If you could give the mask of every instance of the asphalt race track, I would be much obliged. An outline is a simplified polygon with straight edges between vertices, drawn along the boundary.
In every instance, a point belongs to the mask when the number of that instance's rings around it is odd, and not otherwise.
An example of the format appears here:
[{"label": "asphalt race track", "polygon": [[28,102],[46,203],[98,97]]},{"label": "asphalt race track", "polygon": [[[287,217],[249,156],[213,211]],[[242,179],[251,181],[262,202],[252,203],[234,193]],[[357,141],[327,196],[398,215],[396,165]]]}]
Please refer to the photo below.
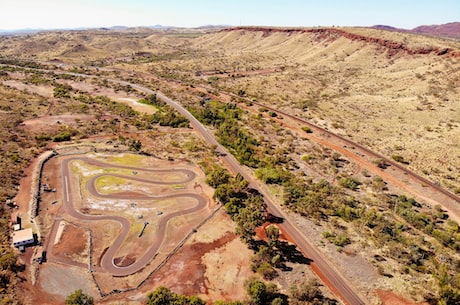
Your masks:
[{"label": "asphalt race track", "polygon": [[[174,185],[192,181],[196,176],[194,172],[186,169],[172,169],[164,170],[137,168],[110,164],[87,158],[75,157],[76,158],[65,159],[62,164],[63,206],[65,212],[72,217],[85,222],[91,222],[105,220],[117,221],[121,226],[121,231],[117,237],[101,258],[101,267],[107,272],[115,276],[126,276],[137,272],[143,268],[154,258],[161,246],[165,238],[167,229],[168,222],[173,218],[196,212],[207,206],[207,199],[195,193],[181,193],[162,196],[152,196],[140,193],[134,193],[128,194],[124,193],[116,194],[117,193],[103,195],[98,192],[95,185],[96,179],[102,176],[114,176],[130,180],[153,184]],[[127,266],[118,266],[113,262],[117,252],[120,248],[127,237],[132,224],[125,218],[121,216],[97,215],[92,215],[84,214],[74,208],[72,201],[72,197],[75,192],[72,188],[71,177],[69,171],[70,161],[79,160],[95,166],[104,167],[128,169],[141,172],[161,173],[182,173],[184,178],[173,181],[162,181],[138,178],[136,177],[118,174],[101,174],[91,178],[86,186],[91,195],[100,198],[121,199],[125,199],[146,200],[163,200],[175,198],[193,198],[197,203],[193,207],[172,213],[162,215],[157,225],[157,229],[155,239],[144,254],[137,260],[133,263]]]}]

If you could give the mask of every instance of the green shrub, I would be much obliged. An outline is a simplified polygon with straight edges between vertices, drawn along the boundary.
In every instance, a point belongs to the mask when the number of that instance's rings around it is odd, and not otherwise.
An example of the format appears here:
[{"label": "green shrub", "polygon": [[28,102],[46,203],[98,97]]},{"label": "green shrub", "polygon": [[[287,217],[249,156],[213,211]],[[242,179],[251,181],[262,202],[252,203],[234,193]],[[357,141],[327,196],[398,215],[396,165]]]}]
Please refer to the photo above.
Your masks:
[{"label": "green shrub", "polygon": [[53,137],[53,142],[58,142],[69,141],[71,140],[71,136],[70,132],[66,131],[64,131]]},{"label": "green shrub", "polygon": [[273,279],[277,276],[277,272],[276,271],[270,263],[266,262],[264,263],[262,263],[257,269],[257,273],[258,273],[264,277],[262,278],[269,280]]},{"label": "green shrub", "polygon": [[338,182],[340,186],[356,191],[359,187],[360,184],[361,186],[361,182],[360,182],[356,179],[352,177],[342,177],[344,178],[340,178]]},{"label": "green shrub", "polygon": [[53,91],[53,96],[56,98],[70,98],[70,92],[72,91],[72,87],[68,85],[62,84],[57,84]]},{"label": "green shrub", "polygon": [[409,164],[409,162],[405,160],[403,156],[399,155],[392,155],[392,159],[397,162],[405,164]]}]

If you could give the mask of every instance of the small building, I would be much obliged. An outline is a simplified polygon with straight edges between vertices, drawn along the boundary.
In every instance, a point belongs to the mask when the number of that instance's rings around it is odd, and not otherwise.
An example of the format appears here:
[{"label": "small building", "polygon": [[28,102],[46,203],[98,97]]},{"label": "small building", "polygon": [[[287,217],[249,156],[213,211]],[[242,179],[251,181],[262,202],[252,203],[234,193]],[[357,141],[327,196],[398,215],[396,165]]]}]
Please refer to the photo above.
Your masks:
[{"label": "small building", "polygon": [[14,232],[13,239],[13,246],[18,248],[21,250],[23,250],[25,246],[34,244],[35,240],[33,235],[32,228],[28,228],[28,229],[19,230]]}]

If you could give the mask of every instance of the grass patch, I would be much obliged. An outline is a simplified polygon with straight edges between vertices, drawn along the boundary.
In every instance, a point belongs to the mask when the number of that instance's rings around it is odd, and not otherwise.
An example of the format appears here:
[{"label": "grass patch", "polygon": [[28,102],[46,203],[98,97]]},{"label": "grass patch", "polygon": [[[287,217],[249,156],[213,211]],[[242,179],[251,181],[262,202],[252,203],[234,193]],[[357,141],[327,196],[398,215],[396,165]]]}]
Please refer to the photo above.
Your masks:
[{"label": "grass patch", "polygon": [[96,182],[95,180],[97,190],[102,193],[109,193],[111,189],[111,191],[115,191],[114,185],[115,186],[127,184],[127,179],[122,178],[108,175],[109,176],[102,176],[96,179]]},{"label": "grass patch", "polygon": [[142,165],[142,162],[145,157],[140,155],[132,154],[120,154],[122,155],[117,155],[108,157],[106,161],[112,163],[125,166],[137,166]]}]

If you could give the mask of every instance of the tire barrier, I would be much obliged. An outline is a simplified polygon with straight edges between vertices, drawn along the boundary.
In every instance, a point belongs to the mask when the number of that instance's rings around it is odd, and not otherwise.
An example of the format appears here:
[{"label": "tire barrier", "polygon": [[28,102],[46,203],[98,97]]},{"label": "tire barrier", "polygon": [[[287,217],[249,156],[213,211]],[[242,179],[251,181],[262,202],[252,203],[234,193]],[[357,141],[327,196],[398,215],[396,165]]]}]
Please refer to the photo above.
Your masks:
[{"label": "tire barrier", "polygon": [[39,213],[40,196],[42,184],[42,173],[44,165],[46,162],[58,154],[55,150],[51,151],[48,151],[43,154],[42,155],[37,167],[37,171],[33,175],[32,179],[31,192],[31,201],[29,205],[30,209],[30,216],[32,220],[37,217]]}]

